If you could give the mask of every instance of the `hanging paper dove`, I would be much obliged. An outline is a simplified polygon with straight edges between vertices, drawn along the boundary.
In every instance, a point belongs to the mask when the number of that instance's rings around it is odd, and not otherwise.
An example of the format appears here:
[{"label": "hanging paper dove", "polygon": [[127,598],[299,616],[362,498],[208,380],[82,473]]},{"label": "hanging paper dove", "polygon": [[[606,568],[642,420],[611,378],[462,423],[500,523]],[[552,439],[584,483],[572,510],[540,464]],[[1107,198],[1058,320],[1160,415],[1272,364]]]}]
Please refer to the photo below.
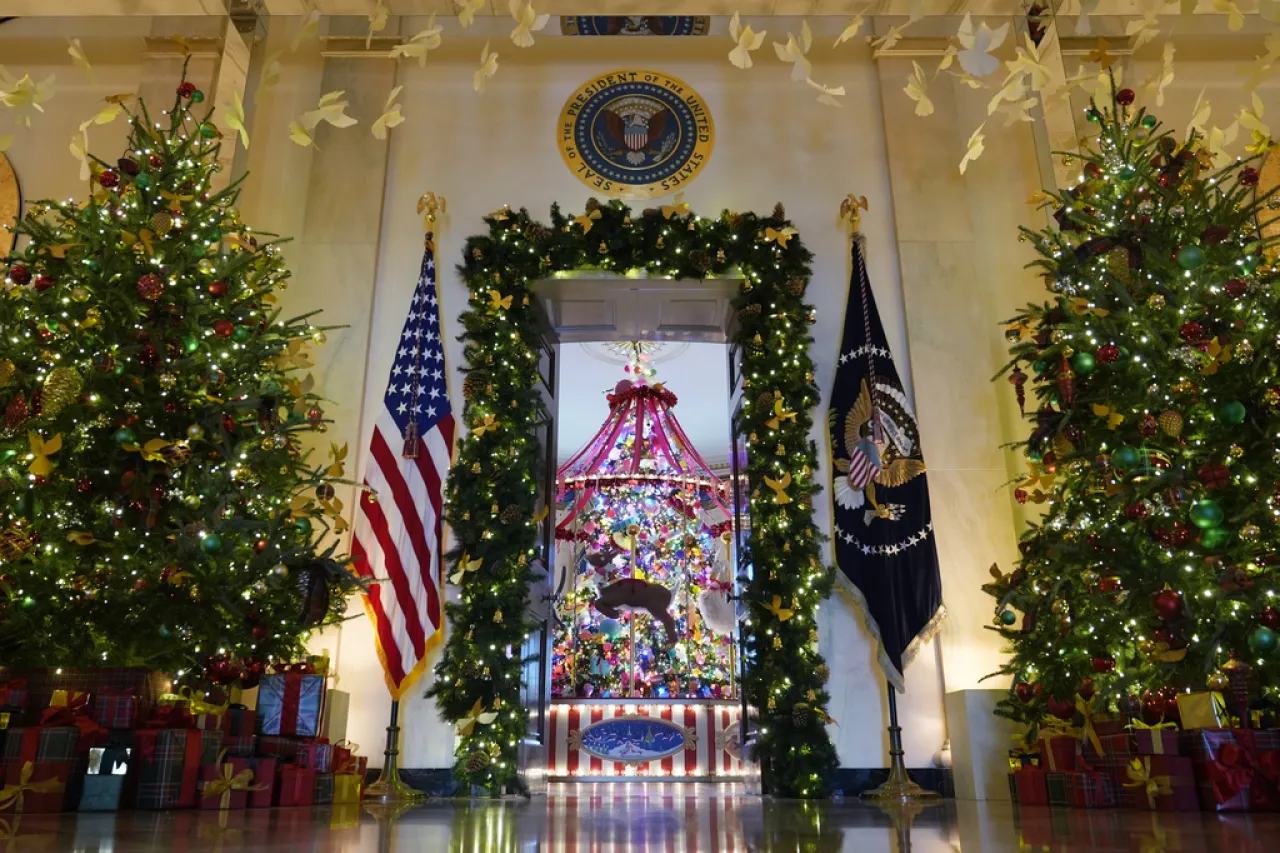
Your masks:
[{"label": "hanging paper dove", "polygon": [[490,42],[486,41],[481,54],[480,68],[473,75],[473,86],[476,92],[482,93],[485,89],[486,81],[494,76],[498,69],[498,53],[489,51]]},{"label": "hanging paper dove", "polygon": [[464,28],[470,27],[474,21],[476,12],[485,6],[488,0],[459,0],[457,4],[459,7],[458,18],[460,25]]},{"label": "hanging paper dove", "polygon": [[366,51],[370,47],[373,36],[376,32],[380,32],[386,28],[389,16],[389,10],[382,0],[375,0],[375,4],[373,10],[369,13],[368,18],[369,23],[366,38],[365,45]]},{"label": "hanging paper dove", "polygon": [[427,27],[415,34],[406,43],[394,46],[390,53],[391,58],[409,57],[418,59],[420,67],[425,67],[428,52],[438,48],[442,43],[442,26],[436,23],[434,14],[428,21]]},{"label": "hanging paper dove", "polygon": [[985,122],[978,126],[968,140],[966,152],[959,165],[959,170],[961,174],[965,173],[969,163],[974,161],[979,158],[984,151],[984,136],[983,131],[985,127]]},{"label": "hanging paper dove", "polygon": [[78,38],[68,39],[68,53],[72,60],[74,66],[81,71],[91,84],[97,84],[96,75]]},{"label": "hanging paper dove", "polygon": [[833,87],[829,87],[818,83],[811,78],[806,80],[807,85],[818,91],[817,101],[822,104],[834,107],[840,107],[843,105],[836,98],[846,95],[844,86]]},{"label": "hanging paper dove", "polygon": [[961,67],[970,74],[979,78],[987,76],[999,68],[1001,62],[990,54],[1004,43],[1010,25],[1006,23],[993,30],[982,22],[975,31],[971,17],[971,13],[967,13],[962,21],[956,37],[964,49],[958,52],[957,57]]},{"label": "hanging paper dove", "polygon": [[865,15],[861,12],[854,15],[838,37],[833,46],[837,46],[853,38],[859,33],[865,22]]},{"label": "hanging paper dove", "polygon": [[812,34],[806,19],[802,24],[800,39],[789,33],[786,43],[773,42],[775,52],[781,62],[792,64],[790,79],[796,83],[810,78],[811,64],[806,55],[811,47]]},{"label": "hanging paper dove", "polygon": [[924,117],[933,114],[935,109],[927,91],[928,81],[919,63],[913,60],[913,74],[909,78],[904,91],[910,98],[916,102],[915,115]]},{"label": "hanging paper dove", "polygon": [[517,47],[531,47],[534,43],[533,32],[542,30],[548,22],[550,14],[538,14],[533,8],[530,0],[511,0],[509,5],[511,16],[516,22],[516,26],[509,37]]},{"label": "hanging paper dove", "polygon": [[394,102],[404,86],[397,86],[389,94],[384,105],[384,111],[373,123],[371,129],[372,135],[379,140],[386,140],[389,129],[397,126],[404,122],[404,117],[401,112],[402,104]]},{"label": "hanging paper dove", "polygon": [[767,31],[754,32],[749,25],[743,26],[740,21],[739,13],[735,12],[729,24],[729,33],[736,44],[729,54],[729,59],[734,66],[741,69],[746,69],[752,67],[751,52],[758,49],[762,45]]}]

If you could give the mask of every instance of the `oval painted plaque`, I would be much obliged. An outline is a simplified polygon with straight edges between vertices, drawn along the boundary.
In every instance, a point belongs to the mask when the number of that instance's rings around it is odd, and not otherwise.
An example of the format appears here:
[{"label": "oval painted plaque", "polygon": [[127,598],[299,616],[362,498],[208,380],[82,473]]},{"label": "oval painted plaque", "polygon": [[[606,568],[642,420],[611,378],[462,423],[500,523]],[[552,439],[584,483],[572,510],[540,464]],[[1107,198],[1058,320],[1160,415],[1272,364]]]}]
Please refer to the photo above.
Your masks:
[{"label": "oval painted plaque", "polygon": [[582,730],[581,741],[582,750],[593,756],[609,761],[632,762],[646,762],[667,757],[684,750],[686,746],[686,735],[683,728],[660,718],[634,716],[609,718],[592,724]]}]

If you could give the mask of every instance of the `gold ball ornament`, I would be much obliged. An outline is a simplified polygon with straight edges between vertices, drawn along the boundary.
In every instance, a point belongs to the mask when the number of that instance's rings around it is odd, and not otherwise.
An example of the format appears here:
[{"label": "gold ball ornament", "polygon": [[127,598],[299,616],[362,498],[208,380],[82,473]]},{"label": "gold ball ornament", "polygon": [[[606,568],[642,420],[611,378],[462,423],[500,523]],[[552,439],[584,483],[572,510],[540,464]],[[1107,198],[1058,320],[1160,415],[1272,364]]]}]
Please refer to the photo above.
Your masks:
[{"label": "gold ball ornament", "polygon": [[322,345],[326,343],[327,337],[324,331],[320,329],[316,329],[311,334],[311,340],[318,345]]},{"label": "gold ball ornament", "polygon": [[1148,307],[1155,309],[1160,309],[1164,307],[1166,303],[1165,297],[1161,294],[1155,293],[1148,296],[1147,303]]},{"label": "gold ball ornament", "polygon": [[1051,605],[1051,612],[1057,615],[1062,615],[1068,612],[1069,606],[1065,600],[1061,599],[1055,599]]},{"label": "gold ball ornament", "polygon": [[207,275],[212,275],[215,270],[215,266],[212,261],[206,258],[207,259],[202,259],[197,263],[197,267],[200,272]]},{"label": "gold ball ornament", "polygon": [[1260,534],[1260,528],[1254,524],[1250,523],[1241,527],[1239,531],[1239,535],[1242,540],[1249,541],[1256,540]]},{"label": "gold ball ornament", "polygon": [[1158,649],[1158,645],[1154,640],[1145,639],[1138,642],[1138,648],[1141,653],[1148,656],[1155,654]]},{"label": "gold ball ornament", "polygon": [[1208,675],[1206,679],[1206,687],[1213,691],[1222,691],[1227,689],[1230,685],[1229,677],[1223,671],[1217,670]]},{"label": "gold ball ornament", "polygon": [[62,366],[53,369],[46,377],[42,387],[42,415],[55,416],[79,397],[83,384],[81,375],[73,368]]},{"label": "gold ball ornament", "polygon": [[160,387],[165,390],[171,390],[176,387],[177,381],[176,377],[170,373],[162,373],[157,377],[157,381]]},{"label": "gold ball ornament", "polygon": [[16,371],[16,367],[13,362],[7,359],[0,359],[0,387],[8,384],[12,379]]},{"label": "gold ball ornament", "polygon": [[152,215],[150,222],[152,230],[158,235],[162,237],[168,234],[174,228],[174,219],[172,215],[166,211],[161,211]]},{"label": "gold ball ornament", "polygon": [[1100,579],[1100,575],[1098,572],[1091,570],[1085,570],[1081,575],[1081,581],[1087,586],[1091,587],[1096,585]]},{"label": "gold ball ornament", "polygon": [[70,295],[73,301],[81,303],[87,301],[90,297],[90,293],[86,288],[77,286],[72,288],[70,292]]},{"label": "gold ball ornament", "polygon": [[1167,434],[1175,438],[1179,437],[1182,433],[1184,422],[1182,415],[1175,411],[1168,410],[1158,416],[1157,421],[1159,428]]},{"label": "gold ball ornament", "polygon": [[1244,449],[1238,445],[1232,445],[1228,451],[1229,456],[1234,459],[1240,459],[1244,454]]}]

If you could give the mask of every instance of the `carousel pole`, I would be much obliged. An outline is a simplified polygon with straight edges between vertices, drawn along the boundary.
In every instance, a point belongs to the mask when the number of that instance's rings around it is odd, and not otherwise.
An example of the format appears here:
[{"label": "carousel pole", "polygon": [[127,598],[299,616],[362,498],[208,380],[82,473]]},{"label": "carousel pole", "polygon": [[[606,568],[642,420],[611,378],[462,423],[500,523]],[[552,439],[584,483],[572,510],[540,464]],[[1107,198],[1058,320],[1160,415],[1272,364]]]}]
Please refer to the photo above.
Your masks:
[{"label": "carousel pole", "polygon": [[[635,666],[636,622],[637,614],[633,609],[629,614],[629,633],[628,656],[629,680],[628,692],[629,698],[635,698],[635,677],[636,673]],[[636,576],[636,540],[639,532],[638,525],[633,523],[627,529],[630,557],[630,578],[634,580]]]},{"label": "carousel pole", "polygon": [[578,537],[580,517],[576,507],[580,499],[576,489],[571,504],[574,514],[572,537],[570,548],[571,559],[569,567],[572,573],[569,614],[569,652],[570,684],[574,694],[577,694],[576,669],[577,647],[577,593],[579,565],[578,560]]}]

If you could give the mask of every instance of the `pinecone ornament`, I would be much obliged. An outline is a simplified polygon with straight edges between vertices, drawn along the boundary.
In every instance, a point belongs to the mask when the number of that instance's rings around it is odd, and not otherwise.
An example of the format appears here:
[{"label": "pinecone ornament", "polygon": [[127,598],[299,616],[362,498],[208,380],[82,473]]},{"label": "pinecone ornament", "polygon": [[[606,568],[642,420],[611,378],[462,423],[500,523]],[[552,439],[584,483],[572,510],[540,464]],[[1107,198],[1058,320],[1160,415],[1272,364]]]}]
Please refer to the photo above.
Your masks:
[{"label": "pinecone ornament", "polygon": [[771,410],[775,399],[772,393],[765,393],[759,394],[759,396],[756,402],[758,408],[762,411]]},{"label": "pinecone ornament", "polygon": [[821,683],[825,684],[829,681],[830,675],[830,668],[825,664],[821,664],[815,667],[814,673]]},{"label": "pinecone ornament", "polygon": [[600,210],[602,206],[599,200],[591,196],[587,201],[585,205],[585,209],[587,213],[594,212]]},{"label": "pinecone ornament", "polygon": [[804,702],[797,702],[792,709],[792,724],[797,727],[802,727],[808,724],[810,717],[810,707],[808,703]]},{"label": "pinecone ornament", "polygon": [[775,220],[781,222],[786,220],[786,214],[784,206],[781,202],[777,202],[774,207],[771,216]]},{"label": "pinecone ornament", "polygon": [[484,374],[474,371],[466,374],[463,381],[463,395],[466,400],[471,401],[478,399],[483,392],[487,380]]},{"label": "pinecone ornament", "polygon": [[799,277],[792,277],[786,281],[786,289],[789,294],[796,297],[800,297],[804,294],[806,287],[806,283],[804,279]]},{"label": "pinecone ornament", "polygon": [[480,751],[476,751],[468,754],[464,762],[465,769],[470,773],[474,774],[479,773],[487,767],[490,761],[489,756],[485,753]]},{"label": "pinecone ornament", "polygon": [[691,267],[700,274],[704,275],[711,270],[713,262],[711,256],[707,251],[701,250],[694,250],[689,253],[688,258]]},{"label": "pinecone ornament", "polygon": [[82,376],[72,367],[61,366],[53,369],[47,376],[42,386],[42,407],[44,415],[55,416],[79,397],[83,384]]},{"label": "pinecone ornament", "polygon": [[158,235],[162,237],[168,234],[172,229],[174,225],[174,218],[168,211],[159,211],[151,216],[150,223],[153,231]]},{"label": "pinecone ornament", "polygon": [[516,523],[520,518],[520,512],[518,507],[514,504],[510,504],[503,509],[500,515],[500,520],[505,524],[510,525]]},{"label": "pinecone ornament", "polygon": [[759,315],[762,309],[759,303],[752,303],[738,310],[738,317],[740,322],[744,322]]}]

